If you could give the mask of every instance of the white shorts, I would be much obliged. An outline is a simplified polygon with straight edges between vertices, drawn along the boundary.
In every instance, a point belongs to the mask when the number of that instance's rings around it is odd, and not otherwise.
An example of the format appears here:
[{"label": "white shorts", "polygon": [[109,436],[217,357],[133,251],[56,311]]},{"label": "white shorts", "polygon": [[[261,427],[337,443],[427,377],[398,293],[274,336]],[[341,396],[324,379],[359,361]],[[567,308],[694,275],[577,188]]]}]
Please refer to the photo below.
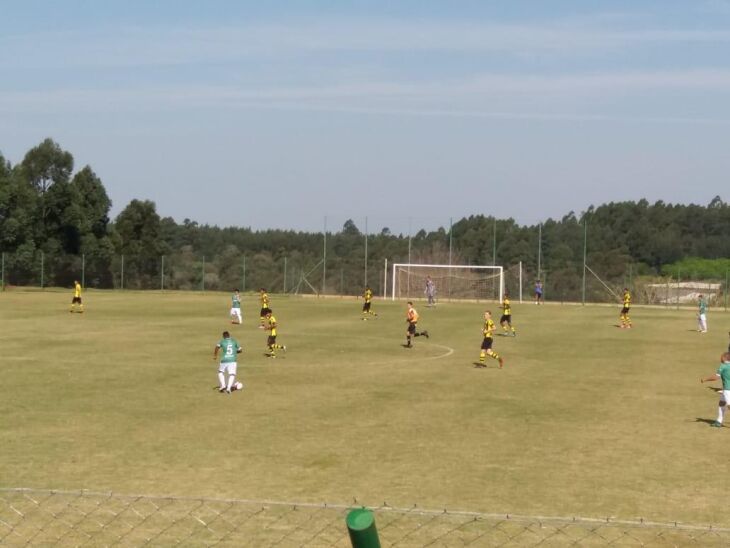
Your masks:
[{"label": "white shorts", "polygon": [[730,404],[730,390],[724,390],[720,392],[720,402],[726,402],[726,404]]},{"label": "white shorts", "polygon": [[229,362],[223,363],[222,361],[219,365],[218,373],[223,373],[228,372],[229,375],[236,375],[237,371],[237,362]]},{"label": "white shorts", "polygon": [[241,309],[239,308],[231,308],[230,311],[230,315],[242,316],[241,315]]}]

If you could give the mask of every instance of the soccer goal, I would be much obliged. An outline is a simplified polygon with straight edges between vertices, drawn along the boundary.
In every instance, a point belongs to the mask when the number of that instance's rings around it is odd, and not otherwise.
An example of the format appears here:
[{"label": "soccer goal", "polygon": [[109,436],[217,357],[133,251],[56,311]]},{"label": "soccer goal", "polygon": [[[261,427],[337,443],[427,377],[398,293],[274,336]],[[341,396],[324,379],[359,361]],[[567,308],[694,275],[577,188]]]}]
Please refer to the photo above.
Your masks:
[{"label": "soccer goal", "polygon": [[392,300],[411,298],[425,299],[427,293],[426,282],[429,276],[434,285],[436,300],[442,299],[487,300],[495,300],[502,301],[504,293],[504,271],[502,266],[446,265],[395,263],[392,267]]}]

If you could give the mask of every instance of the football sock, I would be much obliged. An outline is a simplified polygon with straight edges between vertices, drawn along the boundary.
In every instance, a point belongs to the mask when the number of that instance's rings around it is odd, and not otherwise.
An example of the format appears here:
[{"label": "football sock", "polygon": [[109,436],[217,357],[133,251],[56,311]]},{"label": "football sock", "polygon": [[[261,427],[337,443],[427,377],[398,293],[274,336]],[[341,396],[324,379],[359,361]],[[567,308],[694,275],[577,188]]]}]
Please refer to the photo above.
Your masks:
[{"label": "football sock", "polygon": [[228,379],[227,390],[229,390],[230,391],[232,387],[235,380],[235,375],[229,375]]},{"label": "football sock", "polygon": [[496,352],[492,351],[489,354],[491,358],[496,359],[494,360],[499,360],[500,357]]},{"label": "football sock", "polygon": [[718,407],[718,413],[717,422],[721,423],[722,424],[724,420],[725,405],[722,405]]},{"label": "football sock", "polygon": [[487,354],[483,351],[481,351],[479,359],[480,363],[484,363],[486,355]]},{"label": "football sock", "polygon": [[225,383],[225,378],[223,373],[219,372],[218,374],[219,382],[219,386],[221,389],[225,388],[226,384]]}]

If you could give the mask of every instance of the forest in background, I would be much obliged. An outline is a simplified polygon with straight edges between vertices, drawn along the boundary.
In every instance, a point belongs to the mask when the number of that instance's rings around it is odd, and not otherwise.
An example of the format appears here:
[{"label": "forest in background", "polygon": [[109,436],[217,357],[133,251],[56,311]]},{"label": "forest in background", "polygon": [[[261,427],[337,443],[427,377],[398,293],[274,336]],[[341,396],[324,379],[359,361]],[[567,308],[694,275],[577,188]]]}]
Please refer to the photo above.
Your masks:
[{"label": "forest in background", "polygon": [[[368,282],[378,294],[383,288],[383,261],[408,262],[409,250],[412,263],[447,263],[467,265],[502,265],[511,270],[506,283],[515,285],[514,265],[523,263],[523,285],[543,276],[549,296],[562,300],[579,300],[583,277],[583,254],[586,247],[586,264],[611,286],[627,284],[640,277],[659,280],[667,278],[725,281],[730,264],[730,206],[717,196],[707,205],[639,201],[613,202],[530,226],[488,215],[471,215],[434,231],[418,230],[411,235],[393,234],[387,229],[366,236],[353,220],[347,220],[340,229],[324,233],[211,226],[186,219],[181,224],[169,217],[159,217],[154,202],[135,198],[112,220],[109,216],[112,203],[101,180],[89,165],[75,171],[73,155],[49,138],[28,151],[20,163],[13,165],[0,154],[0,250],[3,260],[4,285],[68,286],[83,273],[86,286],[102,288],[157,289],[255,289],[264,285],[271,291],[359,294]],[[606,300],[606,292],[594,283],[589,286],[590,300]]]}]

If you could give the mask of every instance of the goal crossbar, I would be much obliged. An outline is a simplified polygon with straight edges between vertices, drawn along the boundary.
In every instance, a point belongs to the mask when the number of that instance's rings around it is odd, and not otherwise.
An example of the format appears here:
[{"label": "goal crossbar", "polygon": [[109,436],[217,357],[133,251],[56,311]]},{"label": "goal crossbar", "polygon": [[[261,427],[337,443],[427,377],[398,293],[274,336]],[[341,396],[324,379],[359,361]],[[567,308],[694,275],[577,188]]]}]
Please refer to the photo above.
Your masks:
[{"label": "goal crossbar", "polygon": [[391,300],[396,300],[397,282],[398,273],[402,271],[407,271],[410,276],[412,269],[418,270],[427,269],[446,270],[448,275],[458,276],[457,273],[461,271],[472,272],[476,271],[493,272],[492,277],[499,278],[498,297],[500,303],[503,300],[505,284],[504,279],[504,269],[502,266],[490,265],[455,265],[433,264],[399,263],[394,263],[392,266]]}]

